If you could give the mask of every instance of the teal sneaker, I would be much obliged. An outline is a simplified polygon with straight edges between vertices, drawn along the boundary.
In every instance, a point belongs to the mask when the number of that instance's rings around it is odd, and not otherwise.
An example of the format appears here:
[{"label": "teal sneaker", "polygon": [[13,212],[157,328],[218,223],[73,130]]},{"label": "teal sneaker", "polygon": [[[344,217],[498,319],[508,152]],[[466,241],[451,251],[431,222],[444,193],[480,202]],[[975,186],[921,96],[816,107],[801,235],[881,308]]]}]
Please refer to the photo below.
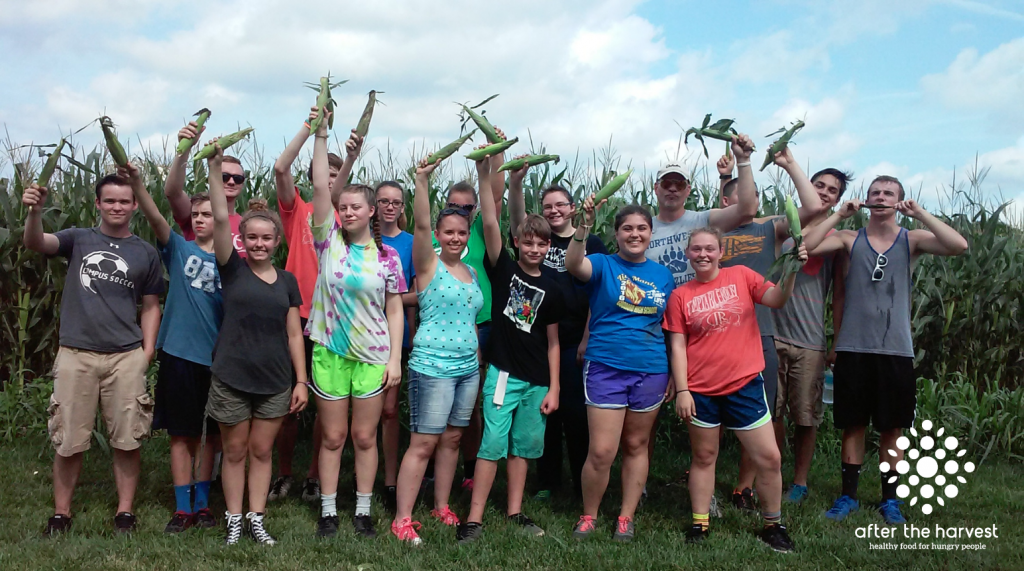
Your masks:
[{"label": "teal sneaker", "polygon": [[789,493],[787,497],[787,501],[793,503],[801,503],[808,495],[808,490],[807,486],[793,484],[790,489]]},{"label": "teal sneaker", "polygon": [[906,523],[906,519],[902,514],[899,506],[905,502],[893,499],[888,500],[884,500],[878,505],[877,509],[883,518],[886,524],[891,525],[901,525]]},{"label": "teal sneaker", "polygon": [[827,518],[838,522],[843,520],[851,513],[859,509],[859,502],[845,494],[836,500],[832,507],[824,514]]},{"label": "teal sneaker", "polygon": [[541,490],[536,493],[533,499],[539,502],[548,502],[551,497],[551,490]]}]

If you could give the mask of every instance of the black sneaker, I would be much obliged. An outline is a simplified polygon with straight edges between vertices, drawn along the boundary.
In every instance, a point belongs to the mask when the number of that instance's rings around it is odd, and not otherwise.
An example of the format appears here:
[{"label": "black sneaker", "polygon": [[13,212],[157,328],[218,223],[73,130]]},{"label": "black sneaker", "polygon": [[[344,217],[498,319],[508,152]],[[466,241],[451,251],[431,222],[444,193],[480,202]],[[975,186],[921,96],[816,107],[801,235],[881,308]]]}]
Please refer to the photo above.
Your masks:
[{"label": "black sneaker", "polygon": [[319,480],[311,478],[307,478],[303,485],[301,493],[301,500],[308,502],[315,502],[321,499]]},{"label": "black sneaker", "polygon": [[209,508],[202,508],[196,512],[193,516],[192,526],[199,528],[212,528],[217,526],[216,520]]},{"label": "black sneaker", "polygon": [[530,518],[522,513],[519,513],[507,516],[508,521],[518,525],[528,534],[535,537],[540,537],[545,535],[544,530],[540,527]]},{"label": "black sneaker", "polygon": [[459,545],[463,545],[471,543],[480,538],[482,534],[482,524],[473,522],[466,522],[458,526],[456,530],[456,537]]},{"label": "black sneaker", "polygon": [[371,516],[367,515],[359,515],[353,517],[353,526],[357,534],[369,539],[376,538],[376,531]]},{"label": "black sneaker", "polygon": [[70,516],[61,514],[55,514],[49,519],[43,534],[46,537],[52,537],[70,531],[72,524],[72,519]]},{"label": "black sneaker", "polygon": [[248,536],[254,541],[263,545],[276,545],[276,540],[266,530],[264,526],[264,513],[248,512],[245,517],[248,522],[247,531]]},{"label": "black sneaker", "polygon": [[267,501],[273,501],[286,498],[294,484],[294,480],[292,476],[288,475],[289,476],[280,476],[272,483],[267,497]]},{"label": "black sneaker", "polygon": [[318,519],[316,536],[320,538],[329,538],[337,535],[339,524],[339,518],[336,514],[332,516],[323,516]]},{"label": "black sneaker", "polygon": [[733,492],[731,500],[733,504],[736,508],[746,512],[753,513],[757,511],[754,501],[753,491],[749,488],[744,488],[740,493]]},{"label": "black sneaker", "polygon": [[233,545],[237,544],[243,532],[243,516],[240,514],[233,515],[228,512],[225,513],[226,530],[225,545]]},{"label": "black sneaker", "polygon": [[120,534],[130,534],[136,530],[137,520],[136,516],[129,512],[121,512],[115,515],[114,520],[115,531]]},{"label": "black sneaker", "polygon": [[784,553],[791,552],[796,548],[791,539],[788,535],[786,527],[782,524],[776,523],[765,527],[761,533],[760,538],[775,551]]},{"label": "black sneaker", "polygon": [[166,526],[164,532],[168,534],[174,534],[183,532],[192,526],[193,519],[193,515],[182,511],[176,511],[169,522]]},{"label": "black sneaker", "polygon": [[382,503],[385,509],[393,514],[397,511],[397,490],[396,486],[386,486],[384,491]]},{"label": "black sneaker", "polygon": [[693,524],[686,534],[686,544],[702,544],[709,536],[709,529],[705,528],[698,524]]}]

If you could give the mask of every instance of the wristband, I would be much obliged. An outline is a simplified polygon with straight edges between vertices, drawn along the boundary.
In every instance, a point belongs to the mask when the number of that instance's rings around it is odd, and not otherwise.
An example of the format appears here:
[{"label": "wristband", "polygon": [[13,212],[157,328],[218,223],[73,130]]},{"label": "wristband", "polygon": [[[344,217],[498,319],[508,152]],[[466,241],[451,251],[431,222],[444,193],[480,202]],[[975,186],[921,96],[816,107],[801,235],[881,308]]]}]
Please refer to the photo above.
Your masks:
[{"label": "wristband", "polygon": [[311,128],[311,126],[308,121],[306,122],[303,123],[303,124],[307,129],[310,128]]},{"label": "wristband", "polygon": [[308,387],[309,383],[309,381],[298,381],[297,380],[296,385],[303,385]]},{"label": "wristband", "polygon": [[746,161],[748,162],[738,163],[736,165],[737,168],[742,167],[749,167],[751,166],[751,162],[750,161]]},{"label": "wristband", "polygon": [[578,242],[583,242],[586,240],[582,238],[577,238],[574,233],[573,237],[572,235],[572,240]]},{"label": "wristband", "polygon": [[720,174],[720,180],[730,180],[732,179],[732,175],[730,174]]},{"label": "wristband", "polygon": [[[316,135],[314,136],[316,137],[314,138],[327,140],[329,137],[325,135],[324,136]],[[750,164],[748,163],[747,163],[748,165]]]},{"label": "wristband", "polygon": [[677,395],[684,392],[690,392],[689,389],[677,389]]}]

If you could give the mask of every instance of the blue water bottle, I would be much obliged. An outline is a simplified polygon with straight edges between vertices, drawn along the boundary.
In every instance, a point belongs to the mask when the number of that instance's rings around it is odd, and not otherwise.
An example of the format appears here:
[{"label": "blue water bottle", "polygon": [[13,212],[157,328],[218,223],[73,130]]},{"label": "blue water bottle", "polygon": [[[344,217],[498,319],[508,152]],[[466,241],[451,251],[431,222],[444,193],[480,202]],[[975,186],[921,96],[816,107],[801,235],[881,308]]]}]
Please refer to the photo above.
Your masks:
[{"label": "blue water bottle", "polygon": [[833,373],[831,368],[826,367],[824,373],[824,386],[822,399],[823,403],[829,405],[833,404]]}]

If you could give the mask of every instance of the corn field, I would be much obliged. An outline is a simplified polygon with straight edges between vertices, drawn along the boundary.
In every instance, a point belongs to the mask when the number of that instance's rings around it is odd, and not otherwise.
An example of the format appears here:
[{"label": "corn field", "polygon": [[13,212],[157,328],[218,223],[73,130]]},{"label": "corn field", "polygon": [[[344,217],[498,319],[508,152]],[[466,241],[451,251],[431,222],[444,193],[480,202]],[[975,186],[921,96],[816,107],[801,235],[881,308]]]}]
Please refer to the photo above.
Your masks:
[{"label": "corn field", "polygon": [[[977,169],[964,181],[950,181],[940,213],[969,241],[969,252],[957,257],[922,256],[914,269],[913,316],[912,326],[919,375],[929,380],[922,403],[931,413],[959,419],[964,433],[980,432],[974,442],[1008,451],[1021,450],[1024,427],[1018,419],[1019,406],[1004,418],[996,418],[998,402],[1008,407],[1024,402],[1024,366],[1021,304],[1024,299],[1024,232],[1000,218],[1004,207],[981,200],[985,172]],[[0,376],[6,393],[18,392],[17,402],[4,398],[0,421],[21,426],[41,419],[24,418],[34,410],[45,410],[45,396],[37,383],[45,380],[56,352],[60,296],[65,272],[64,259],[47,259],[21,246],[25,211],[20,199],[24,187],[42,167],[40,158],[8,141],[0,172],[13,172],[9,178],[0,178],[0,334]],[[70,226],[91,226],[99,223],[93,202],[95,181],[113,166],[104,148],[88,152],[72,148],[75,164],[65,160],[53,178],[43,218],[44,230],[51,233]],[[578,157],[532,168],[524,183],[527,211],[539,212],[540,192],[550,184],[562,184],[578,200],[595,191],[614,174],[629,168],[610,146],[588,157]],[[599,214],[594,230],[614,252],[613,217],[617,209],[630,201],[656,210],[653,175],[637,173]],[[395,179],[411,190],[407,169],[418,149],[402,160],[389,148],[365,153],[352,172],[351,181],[372,184]],[[248,170],[245,188],[236,203],[241,209],[251,197],[265,198],[276,209],[272,164],[255,144],[240,157]],[[149,152],[133,158],[142,168],[149,191],[170,221],[170,210],[162,192],[170,155]],[[695,184],[687,206],[698,210],[718,205],[717,179],[698,167],[689,177]],[[451,183],[472,177],[469,165],[461,172],[447,162],[433,176],[429,193],[434,213],[443,208],[444,192]],[[790,181],[777,178],[760,192],[762,216],[781,213],[774,187],[791,194]],[[187,179],[186,191],[192,193],[206,188],[205,174],[200,163]],[[301,158],[295,166],[295,179],[305,200],[312,193]],[[131,231],[153,243],[154,236],[141,214],[135,215]],[[863,226],[867,220],[861,214],[845,222],[851,229]],[[287,254],[286,244],[274,256],[282,268]],[[406,214],[412,227],[412,200],[406,200]],[[852,187],[844,198],[858,197],[858,189]]]}]

